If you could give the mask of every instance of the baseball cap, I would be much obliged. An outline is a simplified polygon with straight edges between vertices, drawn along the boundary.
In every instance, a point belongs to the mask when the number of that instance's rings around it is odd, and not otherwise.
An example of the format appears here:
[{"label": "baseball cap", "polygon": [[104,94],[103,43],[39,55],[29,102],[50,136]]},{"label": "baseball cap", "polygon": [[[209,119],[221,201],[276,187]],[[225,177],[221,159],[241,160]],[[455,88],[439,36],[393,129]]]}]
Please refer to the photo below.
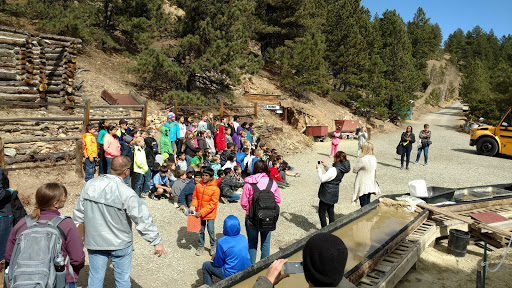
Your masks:
[{"label": "baseball cap", "polygon": [[128,121],[126,119],[122,119],[120,120],[119,121],[119,125],[124,124],[128,124]]}]

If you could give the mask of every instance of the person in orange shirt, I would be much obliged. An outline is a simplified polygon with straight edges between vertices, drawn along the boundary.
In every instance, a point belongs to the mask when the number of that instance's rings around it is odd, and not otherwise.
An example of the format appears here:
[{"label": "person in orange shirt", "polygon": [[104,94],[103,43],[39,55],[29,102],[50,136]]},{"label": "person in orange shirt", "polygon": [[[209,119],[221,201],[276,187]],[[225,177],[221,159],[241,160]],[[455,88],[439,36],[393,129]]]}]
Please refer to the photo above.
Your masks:
[{"label": "person in orange shirt", "polygon": [[83,152],[85,159],[86,157],[85,163],[86,161],[85,170],[85,182],[95,177],[94,176],[95,160],[98,156],[98,148],[96,139],[94,136],[96,129],[94,125],[90,124],[86,128],[88,132],[82,135],[83,143]]},{"label": "person in orange shirt", "polygon": [[214,178],[214,172],[212,168],[209,167],[204,169],[202,176],[202,182],[196,185],[193,195],[193,198],[190,207],[190,214],[194,215],[199,218],[201,218],[201,228],[199,234],[199,246],[195,253],[198,257],[204,252],[205,235],[204,231],[206,226],[207,228],[210,240],[210,254],[211,256],[215,254],[215,236],[214,225],[220,194],[220,190]]}]

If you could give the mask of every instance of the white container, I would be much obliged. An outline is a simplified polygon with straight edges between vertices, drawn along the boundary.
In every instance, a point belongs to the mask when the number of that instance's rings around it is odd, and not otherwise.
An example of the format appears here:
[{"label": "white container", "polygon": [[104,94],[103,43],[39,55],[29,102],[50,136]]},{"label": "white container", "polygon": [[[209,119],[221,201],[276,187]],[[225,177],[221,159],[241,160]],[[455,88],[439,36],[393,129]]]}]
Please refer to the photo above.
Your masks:
[{"label": "white container", "polygon": [[413,180],[408,183],[410,195],[416,197],[424,197],[422,198],[428,197],[427,188],[427,186],[425,180],[421,179],[417,179],[419,180]]}]

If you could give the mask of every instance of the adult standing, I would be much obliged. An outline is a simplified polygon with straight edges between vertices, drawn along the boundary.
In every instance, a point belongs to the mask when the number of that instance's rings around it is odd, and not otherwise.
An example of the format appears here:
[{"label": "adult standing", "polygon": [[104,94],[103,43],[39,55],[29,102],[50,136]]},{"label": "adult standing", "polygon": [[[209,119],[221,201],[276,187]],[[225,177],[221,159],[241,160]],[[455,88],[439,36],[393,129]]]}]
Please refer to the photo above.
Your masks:
[{"label": "adult standing", "polygon": [[371,193],[380,193],[378,186],[376,183],[375,178],[377,163],[376,157],[374,155],[373,145],[369,142],[365,142],[361,148],[363,156],[359,159],[357,163],[353,169],[353,172],[357,174],[354,185],[354,192],[352,198],[353,205],[357,199],[359,199],[361,208],[362,207],[370,203]]},{"label": "adult standing", "polygon": [[[316,166],[318,176],[321,182],[318,193],[319,201],[319,207],[318,212],[322,229],[327,226],[326,217],[327,212],[329,219],[329,224],[335,221],[334,206],[339,200],[339,196],[340,184],[345,174],[350,171],[350,163],[347,159],[346,153],[342,151],[339,151],[334,154],[334,161],[333,166],[329,168],[324,161],[320,161]],[[322,174],[322,165],[327,173]]]},{"label": "adult standing", "polygon": [[[269,169],[264,160],[259,160],[254,164],[253,175],[246,177],[242,195],[240,203],[242,207],[246,212],[245,224],[247,237],[248,237],[249,251],[252,265],[256,262],[257,249],[258,243],[258,234],[261,239],[261,259],[262,259],[270,255],[270,247],[271,231],[260,231],[250,223],[249,214],[249,209],[252,203],[254,191],[251,184],[255,184],[261,190],[265,189],[271,179],[269,176]],[[281,203],[280,191],[277,184],[274,180],[270,190],[275,196],[275,200],[277,204]]]},{"label": "adult standing", "polygon": [[412,126],[407,126],[406,131],[402,133],[400,143],[403,147],[401,157],[401,166],[400,170],[404,168],[404,158],[406,161],[406,170],[409,170],[410,156],[410,155],[412,148],[412,144],[415,143],[415,135],[414,135]]},{"label": "adult standing", "polygon": [[357,135],[358,143],[358,145],[357,158],[358,156],[359,158],[362,147],[362,146],[367,140],[368,136],[367,132],[367,128],[363,126]]},{"label": "adult standing", "polygon": [[424,128],[421,132],[420,130],[419,136],[420,142],[418,146],[418,151],[415,163],[416,165],[419,162],[421,155],[422,150],[424,154],[424,165],[427,166],[428,164],[428,155],[429,147],[431,144],[431,132],[429,129],[429,124],[424,124]]},{"label": "adult standing", "polygon": [[132,221],[135,222],[135,227],[142,237],[154,247],[156,256],[167,255],[160,236],[146,205],[131,188],[126,185],[123,180],[130,174],[131,160],[125,156],[119,156],[112,159],[111,174],[88,181],[82,191],[73,212],[73,219],[76,224],[84,224],[85,230],[85,246],[88,252],[90,269],[88,283],[90,287],[103,287],[104,276],[109,257],[114,267],[114,272],[116,287],[130,287],[130,276],[133,247]]}]

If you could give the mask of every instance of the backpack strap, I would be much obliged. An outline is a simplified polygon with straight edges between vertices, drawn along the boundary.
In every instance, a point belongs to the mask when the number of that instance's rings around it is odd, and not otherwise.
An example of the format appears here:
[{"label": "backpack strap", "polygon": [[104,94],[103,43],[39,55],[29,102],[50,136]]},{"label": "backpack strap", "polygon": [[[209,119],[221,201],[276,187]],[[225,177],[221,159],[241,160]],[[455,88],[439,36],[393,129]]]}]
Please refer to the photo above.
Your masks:
[{"label": "backpack strap", "polygon": [[58,216],[49,222],[47,223],[56,227],[59,231],[64,241],[67,241],[67,237],[62,229],[59,227],[58,226],[61,222],[70,217],[66,216]]},{"label": "backpack strap", "polygon": [[[256,192],[258,192],[258,194],[262,192],[262,190],[258,187],[256,183],[251,183],[251,187],[253,188],[254,194],[253,192],[253,197]],[[271,190],[271,189],[273,185],[273,179],[269,177],[269,180],[265,189],[266,190]]]}]

